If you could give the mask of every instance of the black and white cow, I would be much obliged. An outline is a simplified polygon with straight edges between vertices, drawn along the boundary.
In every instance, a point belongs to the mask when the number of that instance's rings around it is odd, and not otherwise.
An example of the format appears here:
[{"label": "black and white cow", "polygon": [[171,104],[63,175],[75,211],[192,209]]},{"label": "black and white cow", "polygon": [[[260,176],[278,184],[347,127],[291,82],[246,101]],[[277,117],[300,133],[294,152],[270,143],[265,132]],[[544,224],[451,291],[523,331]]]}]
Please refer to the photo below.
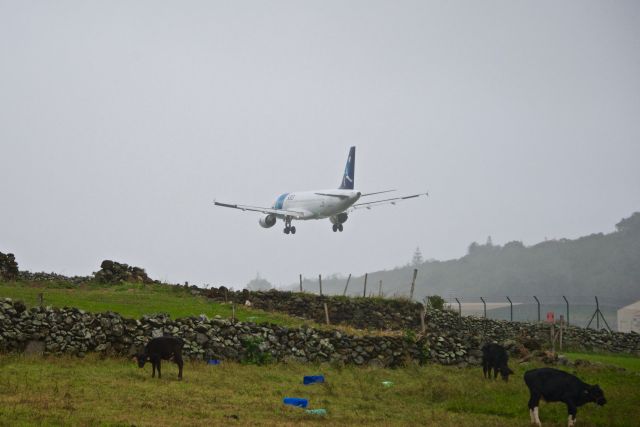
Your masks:
[{"label": "black and white cow", "polygon": [[530,398],[528,404],[530,412],[531,423],[541,427],[541,423],[538,414],[538,406],[541,397],[548,402],[562,402],[567,405],[568,413],[568,426],[572,427],[576,420],[577,408],[589,402],[594,402],[602,407],[606,402],[603,391],[598,385],[590,385],[583,382],[575,376],[564,371],[552,368],[541,368],[527,371],[524,375],[524,380],[530,391]]},{"label": "black and white cow", "polygon": [[497,378],[498,372],[500,373],[503,380],[508,381],[509,374],[513,374],[513,372],[508,366],[508,355],[506,350],[501,345],[494,343],[484,344],[482,348],[483,357],[482,358],[483,373],[485,378],[491,378],[491,371],[493,368],[494,375],[494,379]]},{"label": "black and white cow", "polygon": [[161,378],[161,359],[168,360],[172,359],[178,365],[179,371],[178,378],[182,380],[183,361],[181,352],[185,342],[180,338],[169,336],[164,336],[151,339],[145,347],[143,352],[137,355],[138,366],[142,369],[147,361],[152,362],[152,377],[155,377],[156,367],[158,371],[158,378]]}]

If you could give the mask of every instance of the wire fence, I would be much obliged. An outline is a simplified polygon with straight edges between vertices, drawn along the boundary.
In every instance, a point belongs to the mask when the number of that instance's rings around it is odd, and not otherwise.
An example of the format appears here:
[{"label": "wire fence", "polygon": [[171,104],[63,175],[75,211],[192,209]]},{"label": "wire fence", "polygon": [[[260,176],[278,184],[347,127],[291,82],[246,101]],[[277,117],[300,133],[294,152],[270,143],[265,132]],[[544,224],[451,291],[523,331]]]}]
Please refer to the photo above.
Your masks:
[{"label": "wire fence", "polygon": [[445,298],[447,308],[458,312],[462,315],[482,317],[499,320],[522,321],[545,321],[551,319],[559,320],[561,316],[569,324],[582,327],[605,328],[612,330],[617,330],[617,310],[626,303],[613,298],[590,296],[562,295],[498,296],[460,296],[450,295]]}]

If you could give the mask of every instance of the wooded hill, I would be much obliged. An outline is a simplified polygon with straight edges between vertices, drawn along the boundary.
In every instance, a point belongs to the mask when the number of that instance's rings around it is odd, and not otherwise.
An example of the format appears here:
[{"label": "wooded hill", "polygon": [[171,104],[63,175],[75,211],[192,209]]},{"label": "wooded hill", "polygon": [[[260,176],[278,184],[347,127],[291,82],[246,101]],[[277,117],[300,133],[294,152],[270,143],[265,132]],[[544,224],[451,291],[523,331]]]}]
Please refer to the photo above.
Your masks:
[{"label": "wooded hill", "polygon": [[[383,280],[383,293],[387,296],[408,296],[413,269],[417,268],[419,272],[415,288],[414,298],[421,300],[427,295],[494,298],[503,300],[505,296],[560,295],[589,297],[592,302],[594,296],[599,296],[610,304],[621,305],[640,299],[640,211],[623,220],[616,224],[616,231],[608,234],[598,233],[572,240],[568,239],[550,240],[527,247],[517,240],[502,245],[472,243],[466,255],[458,259],[443,261],[428,261],[389,270],[369,273],[368,277],[367,294],[378,295],[379,280]],[[323,279],[323,292],[329,294],[342,294],[347,277],[334,277]],[[364,277],[351,277],[348,295],[362,295]],[[317,277],[305,281],[303,285],[306,290],[318,291]]]}]

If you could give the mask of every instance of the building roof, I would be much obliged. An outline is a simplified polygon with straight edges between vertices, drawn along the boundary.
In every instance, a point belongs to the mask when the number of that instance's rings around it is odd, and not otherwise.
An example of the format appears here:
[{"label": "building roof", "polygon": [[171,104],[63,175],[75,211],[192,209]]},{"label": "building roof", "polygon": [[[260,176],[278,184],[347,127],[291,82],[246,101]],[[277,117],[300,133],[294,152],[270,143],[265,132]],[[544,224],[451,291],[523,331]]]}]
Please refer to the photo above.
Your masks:
[{"label": "building roof", "polygon": [[637,301],[624,307],[623,307],[618,310],[618,311],[625,310],[640,310],[640,300]]}]

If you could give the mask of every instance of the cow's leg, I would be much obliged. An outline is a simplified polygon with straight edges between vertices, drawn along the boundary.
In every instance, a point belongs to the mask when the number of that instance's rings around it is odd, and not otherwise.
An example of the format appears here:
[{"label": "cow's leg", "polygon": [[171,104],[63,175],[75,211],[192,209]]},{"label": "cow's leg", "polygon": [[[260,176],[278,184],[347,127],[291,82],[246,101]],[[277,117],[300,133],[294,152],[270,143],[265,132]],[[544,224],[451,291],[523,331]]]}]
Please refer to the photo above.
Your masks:
[{"label": "cow's leg", "polygon": [[497,379],[498,374],[498,370],[496,366],[493,366],[494,378],[494,380]]},{"label": "cow's leg", "polygon": [[174,357],[175,363],[178,365],[179,371],[178,377],[181,381],[182,377],[183,367],[183,362],[182,358],[180,354],[176,354],[175,359]]},{"label": "cow's leg", "polygon": [[152,360],[152,378],[156,377],[155,376],[156,370],[156,364],[154,360]]},{"label": "cow's leg", "polygon": [[159,380],[161,377],[161,360],[159,357],[157,361],[158,375]]},{"label": "cow's leg", "polygon": [[489,365],[485,362],[483,362],[483,372],[484,378],[487,378],[487,374],[489,369],[488,366]]},{"label": "cow's leg", "polygon": [[572,403],[574,402],[569,401],[568,403],[567,401],[568,417],[568,427],[573,427],[576,421],[577,409],[577,407]]},{"label": "cow's leg", "polygon": [[538,409],[539,401],[541,396],[537,393],[531,392],[529,401],[528,406],[530,411],[530,415],[531,423],[540,426],[541,424],[538,415]]},{"label": "cow's leg", "polygon": [[539,417],[539,408],[540,407],[536,406],[533,411],[533,414],[535,419],[535,423],[537,426],[541,426],[542,425],[540,420]]}]

